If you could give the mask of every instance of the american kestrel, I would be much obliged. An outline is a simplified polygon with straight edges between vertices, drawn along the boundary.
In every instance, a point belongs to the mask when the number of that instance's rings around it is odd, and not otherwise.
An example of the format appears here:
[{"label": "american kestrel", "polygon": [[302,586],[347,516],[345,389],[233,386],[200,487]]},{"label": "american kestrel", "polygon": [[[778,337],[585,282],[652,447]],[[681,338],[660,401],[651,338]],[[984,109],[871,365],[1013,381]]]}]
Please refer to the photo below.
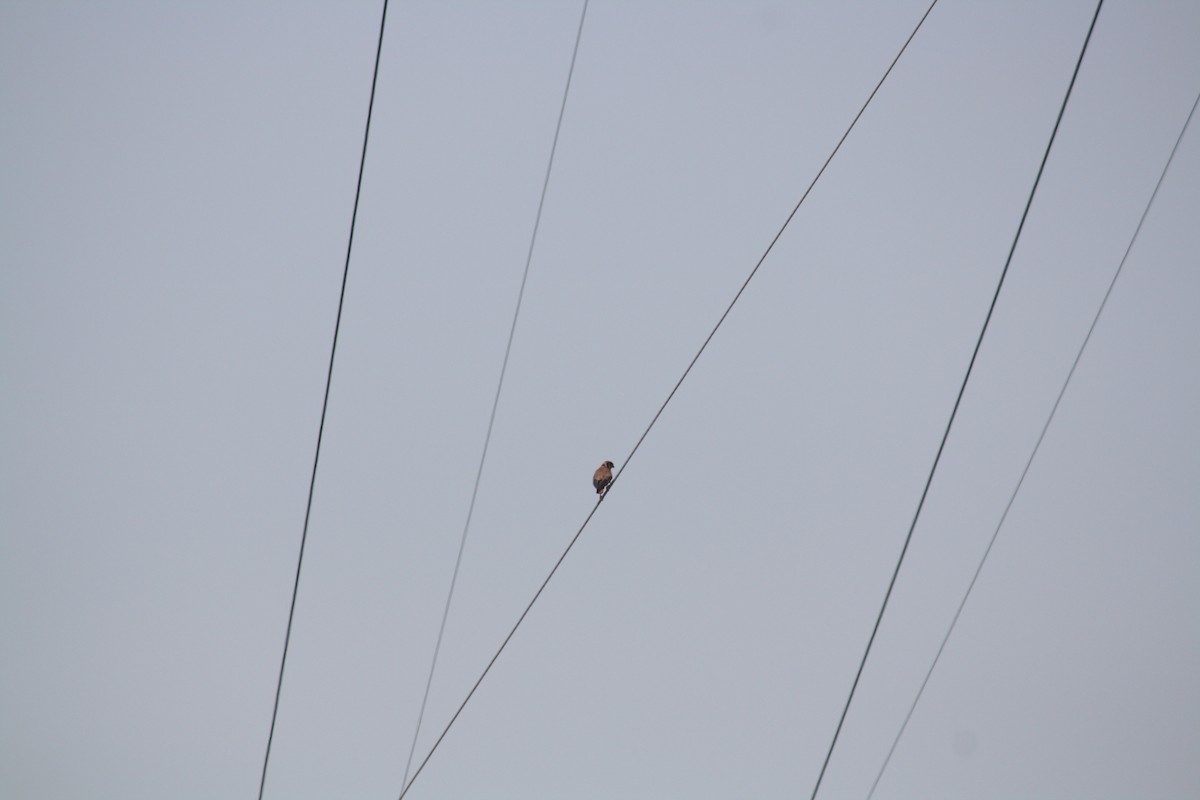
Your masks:
[{"label": "american kestrel", "polygon": [[613,462],[609,461],[604,461],[594,473],[593,482],[597,494],[603,494],[613,479],[612,470],[614,466]]}]

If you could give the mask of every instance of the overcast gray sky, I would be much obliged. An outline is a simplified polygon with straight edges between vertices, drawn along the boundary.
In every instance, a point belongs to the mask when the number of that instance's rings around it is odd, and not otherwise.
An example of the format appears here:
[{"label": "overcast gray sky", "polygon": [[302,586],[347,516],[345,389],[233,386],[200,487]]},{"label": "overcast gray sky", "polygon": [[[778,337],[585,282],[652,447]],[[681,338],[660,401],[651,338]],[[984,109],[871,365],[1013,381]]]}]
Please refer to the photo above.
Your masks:
[{"label": "overcast gray sky", "polygon": [[[253,798],[257,793],[297,555],[357,173],[380,11],[379,2],[46,3],[4,0],[0,19],[0,795],[15,798]],[[1087,2],[942,0],[408,797],[530,798],[807,797],[819,769],[934,455],[1095,6]],[[425,753],[593,504],[590,473],[605,458],[621,463],[921,14],[927,2],[591,2],[497,421],[417,757]],[[474,479],[580,14],[578,3],[395,2],[391,3],[323,452],[266,797],[396,797]],[[1200,131],[1190,130],[948,648],[878,790],[877,798],[1176,798],[1200,795],[1200,425]],[[824,798],[864,798],[1020,473],[1200,86],[1200,4],[1187,0],[1106,1],[962,407],[821,793]]]}]

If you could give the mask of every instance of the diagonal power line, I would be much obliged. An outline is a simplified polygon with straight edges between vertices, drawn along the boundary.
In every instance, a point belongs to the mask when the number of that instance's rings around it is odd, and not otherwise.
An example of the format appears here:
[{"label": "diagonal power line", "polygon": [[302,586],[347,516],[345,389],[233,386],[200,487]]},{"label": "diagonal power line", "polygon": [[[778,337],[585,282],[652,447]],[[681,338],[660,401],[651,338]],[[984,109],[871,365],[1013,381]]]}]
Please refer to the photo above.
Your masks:
[{"label": "diagonal power line", "polygon": [[737,292],[734,297],[640,437],[611,482],[605,494],[601,496],[587,516],[488,663],[407,783],[402,790],[398,800],[402,800],[427,764],[553,577],[598,510],[600,505],[637,451],[700,357],[782,235],[886,80],[938,1],[932,1],[834,147]]},{"label": "diagonal power line", "polygon": [[461,537],[458,551],[432,656],[427,679],[406,763],[401,786],[406,788],[427,705],[472,519],[502,390],[529,273],[558,143],[587,12],[588,0],[584,0],[561,103],[524,267],[522,278],[491,410],[484,443]]},{"label": "diagonal power line", "polygon": [[980,560],[937,651],[867,795],[867,800],[872,797],[899,743],[957,624],[964,608],[1037,454],[1112,292],[1138,237],[1186,132],[1200,102],[1200,94],[1198,94],[1170,153],[1131,238],[1096,312],[1025,465]]},{"label": "diagonal power line", "polygon": [[383,0],[371,88],[363,137],[363,141],[340,292],[330,353],[322,407],[307,498],[305,514],[281,661],[279,670],[269,734],[261,773],[258,800],[262,800],[278,713],[284,673],[290,641],[297,599],[305,546],[307,538],[324,427],[327,415],[338,337],[346,292],[355,227],[361,194],[373,107],[375,97],[386,19],[388,0]]},{"label": "diagonal power line", "polygon": [[1078,75],[1104,0],[1098,0],[1097,5],[1031,189],[1004,265],[938,448],[872,630],[811,795],[811,800],[816,798],[849,710],[852,701],[906,554],[959,408],[1021,235]]}]

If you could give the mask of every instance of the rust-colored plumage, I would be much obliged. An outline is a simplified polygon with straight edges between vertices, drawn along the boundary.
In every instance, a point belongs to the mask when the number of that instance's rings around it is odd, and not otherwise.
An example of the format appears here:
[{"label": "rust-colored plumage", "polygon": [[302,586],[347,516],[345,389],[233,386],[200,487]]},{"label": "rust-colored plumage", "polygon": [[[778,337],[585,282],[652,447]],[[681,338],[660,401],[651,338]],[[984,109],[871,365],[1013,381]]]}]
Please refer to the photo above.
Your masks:
[{"label": "rust-colored plumage", "polygon": [[604,461],[594,473],[593,482],[597,494],[603,494],[613,479],[612,470],[614,466],[613,462],[609,461]]}]

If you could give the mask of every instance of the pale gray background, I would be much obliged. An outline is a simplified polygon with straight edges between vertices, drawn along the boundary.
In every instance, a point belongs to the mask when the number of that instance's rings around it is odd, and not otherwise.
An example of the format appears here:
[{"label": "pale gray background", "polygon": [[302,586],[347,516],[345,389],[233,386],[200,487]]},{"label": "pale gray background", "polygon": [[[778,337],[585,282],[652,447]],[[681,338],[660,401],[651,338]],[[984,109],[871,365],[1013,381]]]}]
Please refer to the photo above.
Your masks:
[{"label": "pale gray background", "polygon": [[[379,2],[53,3],[4,0],[0,15],[0,797],[253,798],[257,790],[299,541],[358,163],[380,12]],[[808,796],[922,487],[1094,8],[1093,2],[943,0],[409,796],[417,798],[704,798]],[[591,472],[605,457],[620,463],[926,6],[926,2],[650,2],[592,1],[507,381],[418,757],[423,754],[592,505]],[[578,3],[394,2],[390,11],[339,353],[267,798],[395,798],[479,456],[576,29]],[[1200,425],[1200,131],[1190,131],[981,580],[877,795],[881,798],[1175,798],[1200,796]],[[863,798],[1003,507],[1200,85],[1200,4],[1189,0],[1108,0],[973,378],[821,796]]]}]

